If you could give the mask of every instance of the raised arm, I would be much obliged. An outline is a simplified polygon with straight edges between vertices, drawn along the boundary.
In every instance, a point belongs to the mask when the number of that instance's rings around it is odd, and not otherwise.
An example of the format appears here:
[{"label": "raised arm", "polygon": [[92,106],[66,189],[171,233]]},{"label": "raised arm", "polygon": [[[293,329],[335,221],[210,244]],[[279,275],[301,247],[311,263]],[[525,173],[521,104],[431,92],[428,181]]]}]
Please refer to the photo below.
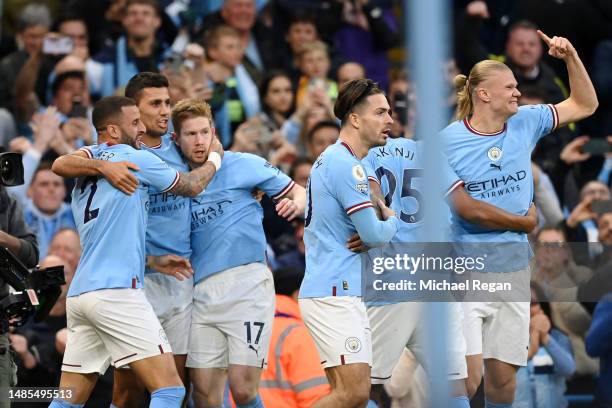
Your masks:
[{"label": "raised arm", "polygon": [[528,212],[525,216],[521,216],[510,213],[502,209],[482,201],[473,198],[461,187],[457,187],[449,193],[450,200],[455,210],[459,216],[471,223],[492,229],[501,230],[514,230],[529,233],[536,227],[537,223],[536,207],[532,204]]},{"label": "raised arm", "polygon": [[555,58],[563,60],[567,67],[570,86],[570,96],[565,100],[555,105],[559,118],[559,122],[558,126],[562,126],[568,123],[578,121],[587,117],[593,114],[598,106],[597,96],[593,85],[587,71],[572,44],[565,38],[555,36],[551,38],[542,32],[538,30],[539,37],[549,46],[549,55]]},{"label": "raised arm", "polygon": [[131,194],[135,192],[138,185],[138,180],[130,170],[139,171],[138,166],[133,163],[125,161],[119,162],[111,162],[103,160],[92,159],[83,149],[76,152],[62,156],[56,159],[52,166],[52,171],[63,177],[101,176],[107,179],[114,187],[127,194]]}]

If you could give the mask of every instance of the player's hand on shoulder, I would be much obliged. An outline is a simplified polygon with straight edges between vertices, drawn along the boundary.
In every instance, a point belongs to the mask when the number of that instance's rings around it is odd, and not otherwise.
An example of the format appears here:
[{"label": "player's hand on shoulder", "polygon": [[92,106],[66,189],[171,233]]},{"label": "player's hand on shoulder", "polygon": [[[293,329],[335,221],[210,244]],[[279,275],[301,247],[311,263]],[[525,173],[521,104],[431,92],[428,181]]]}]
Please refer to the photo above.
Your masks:
[{"label": "player's hand on shoulder", "polygon": [[537,32],[541,39],[548,45],[549,49],[548,54],[555,58],[564,60],[569,57],[574,56],[577,52],[569,40],[563,37],[554,36],[551,38],[541,31],[539,29]]},{"label": "player's hand on shoulder", "polygon": [[193,274],[193,270],[189,261],[189,260],[180,256],[172,254],[165,254],[167,255],[155,256],[147,256],[147,265],[148,267],[157,271],[174,277],[179,280],[189,279]]},{"label": "player's hand on shoulder", "polygon": [[103,177],[111,183],[111,185],[126,194],[130,195],[134,193],[138,186],[138,180],[131,170],[136,171],[140,170],[136,164],[127,161],[115,162],[103,161],[103,164],[100,170]]},{"label": "player's hand on shoulder", "polygon": [[364,252],[368,251],[369,248],[362,242],[360,236],[356,233],[349,237],[347,241],[347,248],[353,252],[358,253]]},{"label": "player's hand on shoulder", "polygon": [[391,208],[387,207],[383,201],[382,200],[378,200],[378,207],[380,208],[382,219],[386,221],[387,220],[391,217],[396,216],[396,213]]}]

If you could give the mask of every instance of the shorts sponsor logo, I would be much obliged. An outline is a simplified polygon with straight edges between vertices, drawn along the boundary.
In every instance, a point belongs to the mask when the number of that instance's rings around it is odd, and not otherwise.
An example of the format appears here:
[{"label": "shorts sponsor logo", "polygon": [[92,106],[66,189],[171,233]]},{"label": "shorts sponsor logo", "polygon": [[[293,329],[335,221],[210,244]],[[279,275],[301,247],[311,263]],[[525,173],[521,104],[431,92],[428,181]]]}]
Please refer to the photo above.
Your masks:
[{"label": "shorts sponsor logo", "polygon": [[365,171],[361,165],[354,165],[352,169],[352,174],[354,178],[358,181],[365,181],[366,179]]},{"label": "shorts sponsor logo", "polygon": [[159,336],[163,344],[169,344],[169,342],[164,330],[162,329],[160,329],[159,332]]},{"label": "shorts sponsor logo", "polygon": [[356,337],[348,337],[345,342],[345,349],[351,353],[356,353],[360,351],[362,347],[361,341]]}]

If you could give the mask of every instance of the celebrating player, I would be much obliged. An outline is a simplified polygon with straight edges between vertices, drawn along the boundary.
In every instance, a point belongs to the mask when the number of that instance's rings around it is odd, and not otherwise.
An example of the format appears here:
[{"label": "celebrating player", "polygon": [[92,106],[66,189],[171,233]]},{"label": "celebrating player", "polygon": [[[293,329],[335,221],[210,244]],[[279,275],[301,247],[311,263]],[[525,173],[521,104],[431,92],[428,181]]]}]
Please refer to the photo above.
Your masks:
[{"label": "celebrating player", "polygon": [[[223,158],[223,166],[204,192],[191,201],[191,245],[194,251],[191,258],[195,273],[195,282],[191,330],[189,336],[189,351],[187,362],[194,385],[194,399],[197,406],[216,407],[222,405],[225,386],[228,379],[233,398],[239,408],[254,408],[263,407],[258,394],[259,377],[266,362],[274,314],[275,294],[272,275],[265,262],[266,241],[262,224],[263,210],[251,192],[257,188],[277,200],[276,211],[289,220],[303,213],[306,199],[304,189],[263,159],[251,154],[226,152]],[[174,107],[172,117],[177,142],[191,167],[198,168],[208,161],[209,147],[215,138],[210,107],[204,102],[197,100],[183,100]]]},{"label": "celebrating player", "polygon": [[[474,197],[516,214],[526,213],[533,198],[533,183],[530,159],[532,151],[539,139],[559,126],[588,117],[594,112],[598,104],[595,92],[586,70],[571,43],[563,37],[550,38],[538,30],[541,39],[549,46],[549,55],[564,60],[568,69],[571,91],[569,98],[556,105],[539,105],[518,107],[519,92],[516,81],[510,69],[502,63],[490,60],[481,61],[472,68],[468,77],[461,75],[454,80],[458,90],[457,120],[441,132],[449,162],[455,173],[465,182],[467,191]],[[480,302],[464,303],[464,330],[467,343],[468,391],[472,396],[482,379],[483,359],[485,368],[485,391],[487,406],[509,407],[514,397],[516,368],[526,364],[529,329],[529,300],[523,302]],[[475,226],[453,214],[452,237],[454,242],[505,243],[527,243],[527,234],[515,231],[496,231],[473,233]],[[528,271],[528,258],[514,260],[513,275]]]},{"label": "celebrating player", "polygon": [[359,256],[346,247],[346,238],[357,231],[368,246],[380,246],[390,241],[399,227],[399,221],[392,210],[380,203],[384,221],[379,221],[370,201],[367,176],[360,162],[372,147],[384,145],[388,136],[392,122],[389,105],[385,96],[372,80],[359,79],[348,82],[341,90],[334,108],[335,115],[343,122],[339,140],[320,155],[313,166],[307,189],[308,199],[304,239],[306,250],[306,272],[300,291],[300,307],[305,323],[314,339],[332,389],[331,393],[317,402],[314,407],[364,407],[368,401],[370,389],[370,367],[372,363],[371,333],[366,310],[361,298],[361,262]]},{"label": "celebrating player", "polygon": [[[69,401],[58,399],[52,402],[51,407],[83,406],[96,383],[98,374],[104,373],[112,361],[116,368],[129,364],[139,379],[151,393],[151,407],[179,407],[185,394],[185,390],[176,369],[166,335],[143,292],[145,260],[145,235],[149,194],[155,191],[195,196],[201,191],[203,172],[180,173],[170,168],[159,158],[148,152],[137,150],[145,129],[140,119],[140,113],[133,100],[125,97],[106,97],[96,103],[93,113],[93,124],[98,132],[100,144],[57,159],[52,170],[63,176],[73,176],[84,167],[89,166],[87,177],[79,177],[73,193],[72,206],[80,236],[83,253],[68,294],[67,311],[68,339],[64,356],[60,386],[73,390]],[[135,194],[127,195],[116,189],[105,179],[97,178],[105,161],[120,162],[129,161],[129,166],[137,168],[138,188]],[[189,277],[191,273],[189,262],[175,255],[168,255],[161,257],[147,257],[148,266],[177,277]],[[89,162],[85,157],[98,159]]]}]

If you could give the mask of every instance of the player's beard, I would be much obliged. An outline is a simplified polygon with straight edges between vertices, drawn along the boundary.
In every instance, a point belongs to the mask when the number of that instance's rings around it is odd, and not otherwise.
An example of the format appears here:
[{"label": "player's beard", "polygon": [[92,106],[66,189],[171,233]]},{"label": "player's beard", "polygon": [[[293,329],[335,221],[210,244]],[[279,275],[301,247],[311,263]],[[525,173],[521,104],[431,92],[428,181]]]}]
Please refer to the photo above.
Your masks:
[{"label": "player's beard", "polygon": [[128,134],[121,129],[121,132],[120,143],[128,145],[136,149],[140,149],[139,143],[137,143],[137,138],[133,138]]}]

